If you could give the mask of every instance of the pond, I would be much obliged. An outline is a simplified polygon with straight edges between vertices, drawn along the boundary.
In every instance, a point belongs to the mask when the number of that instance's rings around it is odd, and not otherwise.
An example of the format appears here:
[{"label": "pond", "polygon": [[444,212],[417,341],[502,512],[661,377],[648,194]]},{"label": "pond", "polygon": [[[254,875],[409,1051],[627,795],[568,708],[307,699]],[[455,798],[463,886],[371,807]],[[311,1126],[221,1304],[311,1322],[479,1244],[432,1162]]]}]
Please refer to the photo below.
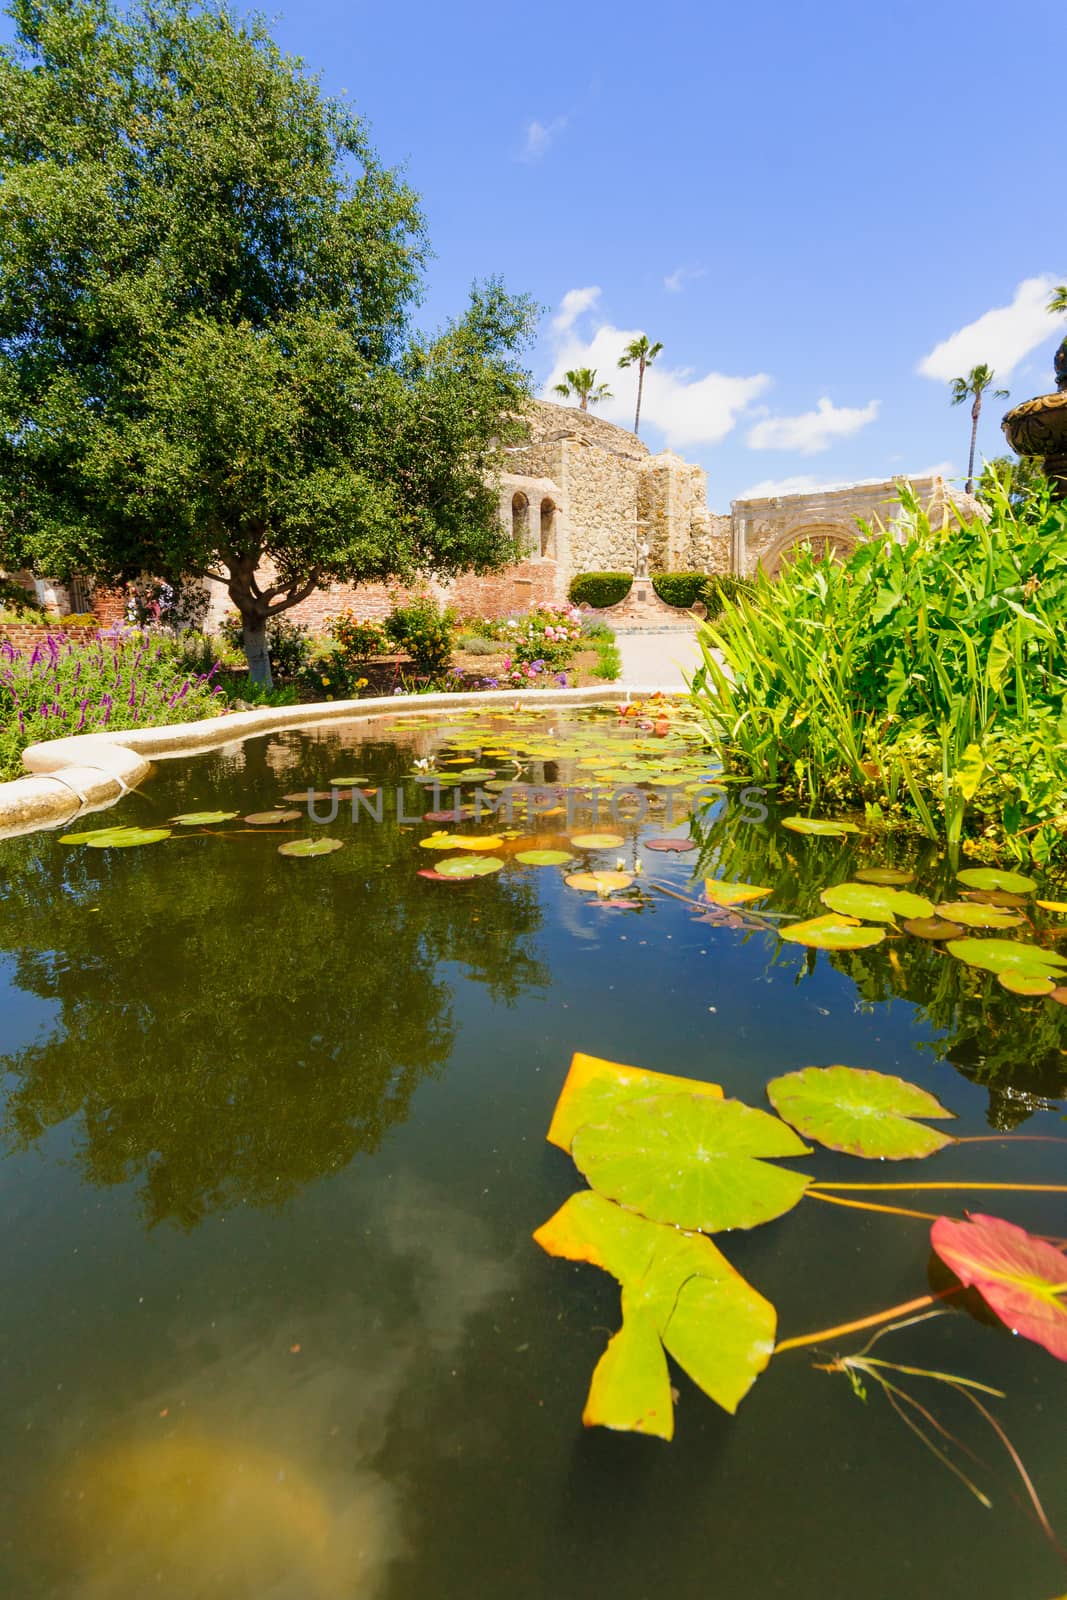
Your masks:
[{"label": "pond", "polygon": [[[741,1596],[902,1600],[920,1593],[1049,1600],[1067,1587],[1063,1558],[1043,1534],[1001,1441],[956,1390],[918,1379],[911,1392],[980,1463],[924,1426],[993,1503],[985,1509],[871,1383],[864,1402],[844,1374],[822,1370],[863,1336],[780,1354],[731,1417],[674,1367],[674,1442],[580,1426],[591,1373],[619,1322],[619,1286],[604,1272],[548,1256],[531,1236],[586,1180],[545,1136],[574,1052],[703,1081],[768,1112],[767,1081],[799,1068],[839,1063],[904,1076],[956,1114],[952,1135],[1014,1135],[945,1149],[932,1162],[872,1165],[815,1145],[804,1167],[821,1180],[1066,1181],[1067,1007],[1014,994],[926,939],[896,932],[870,948],[827,952],[780,940],[775,928],[826,911],[819,893],[875,866],[914,871],[910,887],[935,902],[960,899],[951,871],[937,857],[863,835],[817,838],[791,832],[757,794],[709,794],[696,730],[656,713],[645,728],[610,711],[548,711],[344,725],[262,739],[159,765],[139,793],[74,831],[129,825],[171,835],[135,848],[98,848],[45,833],[0,845],[4,1096],[0,1179],[5,1218],[0,1353],[7,1464],[0,1496],[0,1592],[24,1600],[428,1600]],[[775,1224],[717,1235],[725,1255],[777,1308],[781,1338],[836,1326],[943,1288],[923,1219],[805,1200]],[[944,1315],[886,1333],[874,1354],[1005,1390],[985,1402],[1011,1439],[1061,1539],[1067,1535],[1067,1465],[1061,1435],[1067,1366],[951,1296]],[[874,1195],[920,1212],[987,1210],[1053,1239],[1067,1234],[1062,1194]],[[532,784],[512,817],[444,819],[456,780],[464,800]],[[772,890],[750,915],[706,903],[704,878],[740,879]],[[423,848],[439,831],[500,840],[490,851]],[[617,891],[568,885],[585,870],[621,873]],[[325,838],[342,848],[300,860],[278,846]],[[503,864],[466,879],[437,868],[454,860]],[[659,787],[620,801],[617,791],[654,775]],[[544,865],[518,859],[545,849],[574,857]],[[204,811],[234,814],[199,825],[169,820]]]}]

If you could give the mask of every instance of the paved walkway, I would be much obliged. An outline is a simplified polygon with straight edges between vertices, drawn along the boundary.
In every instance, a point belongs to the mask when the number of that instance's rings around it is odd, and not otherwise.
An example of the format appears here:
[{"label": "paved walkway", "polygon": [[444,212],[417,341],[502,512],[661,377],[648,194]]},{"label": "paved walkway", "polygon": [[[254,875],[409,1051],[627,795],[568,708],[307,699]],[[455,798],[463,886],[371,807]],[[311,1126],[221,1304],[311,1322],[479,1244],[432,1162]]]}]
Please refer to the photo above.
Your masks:
[{"label": "paved walkway", "polygon": [[620,687],[639,686],[685,691],[684,675],[690,675],[702,659],[695,631],[687,628],[673,628],[661,631],[644,630],[631,632],[617,631],[617,644],[622,660],[622,672],[619,681]]}]

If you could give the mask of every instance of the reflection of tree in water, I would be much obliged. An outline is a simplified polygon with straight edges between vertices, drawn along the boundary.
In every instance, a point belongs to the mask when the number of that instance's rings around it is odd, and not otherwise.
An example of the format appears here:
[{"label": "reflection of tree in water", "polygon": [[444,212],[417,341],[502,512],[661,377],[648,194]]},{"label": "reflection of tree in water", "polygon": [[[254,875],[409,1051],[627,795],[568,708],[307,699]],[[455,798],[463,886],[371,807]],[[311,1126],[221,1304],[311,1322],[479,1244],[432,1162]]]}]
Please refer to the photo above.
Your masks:
[{"label": "reflection of tree in water", "polygon": [[[212,1211],[238,1203],[270,1204],[378,1146],[389,1126],[407,1117],[415,1087],[447,1063],[455,1037],[451,988],[438,969],[452,961],[504,1003],[547,978],[529,946],[540,920],[533,882],[511,875],[479,888],[435,884],[415,878],[410,842],[387,812],[382,827],[345,828],[348,848],[319,862],[285,862],[275,854],[276,838],[185,838],[139,851],[100,853],[27,842],[0,847],[8,883],[0,940],[13,957],[17,986],[60,1006],[59,1021],[49,1036],[0,1061],[13,1080],[3,1124],[7,1141],[22,1148],[67,1118],[81,1119],[76,1160],[91,1182],[114,1185],[141,1176],[146,1219],[192,1226]],[[278,794],[274,775],[262,795],[267,803]]]},{"label": "reflection of tree in water", "polygon": [[[989,1125],[1004,1130],[1017,1126],[1048,1100],[1067,1097],[1067,1009],[1051,1001],[1027,1001],[1006,992],[992,975],[968,968],[932,942],[904,935],[867,949],[830,954],[831,965],[852,979],[862,999],[871,1005],[897,998],[905,999],[943,1037],[924,1047],[947,1059],[963,1076],[989,1089]],[[767,825],[756,827],[739,821],[737,807],[728,807],[701,828],[701,872],[775,886],[774,908],[810,918],[826,911],[818,896],[825,887],[853,878],[858,869],[902,865],[917,873],[911,888],[936,901],[958,897],[951,871],[929,846],[895,849],[891,840],[803,837]],[[782,944],[775,960],[814,969],[818,953]]]}]

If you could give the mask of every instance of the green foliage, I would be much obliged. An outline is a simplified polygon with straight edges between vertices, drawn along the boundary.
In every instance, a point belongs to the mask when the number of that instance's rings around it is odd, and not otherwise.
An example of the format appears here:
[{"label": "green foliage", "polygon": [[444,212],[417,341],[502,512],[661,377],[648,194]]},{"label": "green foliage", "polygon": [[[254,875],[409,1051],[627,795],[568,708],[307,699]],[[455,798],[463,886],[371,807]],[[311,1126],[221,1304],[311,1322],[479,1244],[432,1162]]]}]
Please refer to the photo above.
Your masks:
[{"label": "green foliage", "polygon": [[518,617],[507,619],[501,632],[512,661],[518,664],[540,664],[542,669],[560,669],[570,664],[581,638],[581,616],[575,609],[539,604]]},{"label": "green foliage", "polygon": [[593,671],[593,677],[606,681],[616,681],[621,675],[622,666],[620,653],[613,640],[607,641],[596,639],[597,661]]},{"label": "green foliage", "polygon": [[5,577],[0,577],[0,612],[4,613],[5,620],[25,620],[35,622],[42,620],[45,615],[44,607],[35,594],[16,581]]},{"label": "green foliage", "polygon": [[404,605],[395,606],[384,624],[385,635],[394,645],[409,655],[417,671],[421,673],[438,673],[447,668],[451,660],[456,617],[451,607],[443,607],[429,595],[421,595]]},{"label": "green foliage", "polygon": [[576,575],[571,581],[568,591],[569,598],[574,605],[587,604],[598,609],[608,607],[621,602],[629,594],[634,575],[626,572],[590,572]]},{"label": "green foliage", "polygon": [[607,399],[612,398],[612,392],[605,382],[597,383],[597,370],[586,367],[576,369],[567,370],[563,381],[555,386],[553,392],[565,400],[576,399],[581,410],[586,411],[590,404],[596,405]]},{"label": "green foliage", "polygon": [[653,575],[652,582],[655,593],[665,604],[687,609],[703,597],[707,575],[701,572],[676,572]]},{"label": "green foliage", "polygon": [[293,684],[267,686],[247,675],[227,680],[223,686],[227,700],[231,703],[240,701],[251,707],[281,707],[299,704],[299,693]]},{"label": "green foliage", "polygon": [[965,832],[1018,858],[1046,862],[1062,849],[1061,825],[1067,811],[1067,508],[1042,501],[1034,512],[1016,508],[1000,488],[989,521],[933,529],[910,489],[902,493],[902,538],[874,533],[842,565],[805,551],[775,583],[760,574],[751,593],[725,605],[723,622],[702,630],[705,662],[694,683],[695,699],[725,765],[806,804],[866,805],[872,821],[905,816],[956,854]]},{"label": "green foliage", "polygon": [[218,715],[225,705],[212,673],[192,674],[176,641],[138,631],[124,631],[86,641],[69,639],[58,632],[33,649],[16,650],[6,643],[0,646],[0,778],[16,777],[22,770],[22,752],[29,744],[74,734],[169,724]]},{"label": "green foliage", "polygon": [[734,603],[743,595],[752,594],[754,586],[752,580],[733,573],[722,573],[707,575],[701,597],[706,608],[709,620],[721,616],[725,605]]},{"label": "green foliage", "polygon": [[[274,616],[266,624],[266,642],[272,673],[289,678],[298,676],[310,662],[312,651],[312,641],[307,627],[282,617]],[[231,616],[224,619],[220,626],[221,637],[232,650],[240,649],[243,637],[243,625],[240,616]]]},{"label": "green foliage", "polygon": [[[531,328],[532,307],[492,282],[474,290],[465,315],[428,337],[409,326],[426,255],[418,198],[377,158],[360,119],[275,46],[263,20],[170,0],[121,9],[111,0],[16,5],[17,44],[0,53],[0,557],[8,566],[111,576],[130,571],[221,576],[242,616],[245,648],[256,676],[268,675],[264,623],[324,583],[494,570],[512,557],[512,538],[499,524],[494,476],[507,443],[519,434],[529,383],[517,360]],[[261,588],[255,572],[267,565],[278,575]]]},{"label": "green foliage", "polygon": [[602,619],[584,615],[581,626],[582,638],[587,641],[595,641],[599,640],[611,643],[615,641],[615,633],[608,622]]},{"label": "green foliage", "polygon": [[992,458],[984,463],[976,489],[977,498],[988,506],[992,506],[1001,492],[1007,495],[1012,504],[1020,507],[1030,502],[1048,499],[1051,487],[1043,471],[1043,461],[1037,457],[1018,457],[1005,455]]},{"label": "green foliage", "polygon": [[479,634],[462,633],[456,636],[456,647],[468,654],[479,656],[495,655],[500,652],[500,642]]}]

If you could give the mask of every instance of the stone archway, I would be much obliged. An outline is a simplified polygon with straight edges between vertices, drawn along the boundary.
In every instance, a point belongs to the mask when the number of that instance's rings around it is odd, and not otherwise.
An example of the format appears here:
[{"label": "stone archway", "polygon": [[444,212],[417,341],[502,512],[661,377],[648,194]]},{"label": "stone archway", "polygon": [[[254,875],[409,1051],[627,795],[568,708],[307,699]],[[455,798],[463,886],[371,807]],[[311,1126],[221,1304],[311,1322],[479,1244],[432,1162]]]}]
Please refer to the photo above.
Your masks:
[{"label": "stone archway", "polygon": [[547,498],[542,500],[540,507],[540,554],[543,560],[556,560],[556,530],[557,508],[553,499]]},{"label": "stone archway", "polygon": [[530,528],[530,510],[528,498],[523,492],[519,491],[513,494],[511,505],[511,518],[513,539],[518,547],[525,547],[529,540]]},{"label": "stone archway", "polygon": [[759,563],[767,575],[773,578],[779,576],[784,567],[788,566],[801,547],[808,544],[817,558],[829,552],[837,559],[847,559],[859,542],[856,526],[837,523],[816,522],[792,527],[783,532],[761,555]]}]

